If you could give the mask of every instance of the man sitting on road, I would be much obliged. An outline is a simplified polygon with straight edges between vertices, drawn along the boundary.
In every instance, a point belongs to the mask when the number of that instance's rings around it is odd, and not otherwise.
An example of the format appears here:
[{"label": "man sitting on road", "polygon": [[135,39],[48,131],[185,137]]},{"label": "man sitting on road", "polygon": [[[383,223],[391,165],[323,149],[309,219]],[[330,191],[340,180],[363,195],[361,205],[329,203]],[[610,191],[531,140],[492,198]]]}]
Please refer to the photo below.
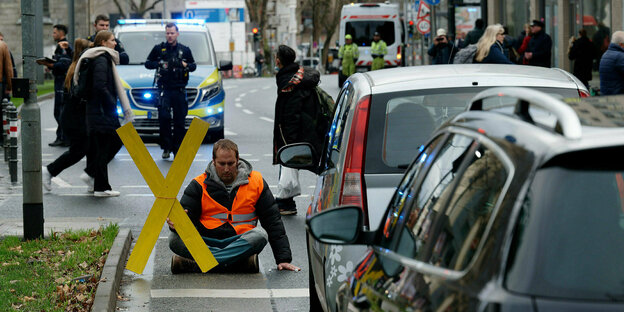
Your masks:
[{"label": "man sitting on road", "polygon": [[[300,270],[297,266],[290,264],[292,257],[287,235],[271,191],[259,172],[253,171],[250,163],[239,158],[238,147],[232,140],[221,139],[213,146],[213,158],[204,173],[196,177],[186,188],[180,202],[219,264],[210,272],[246,272],[255,273],[259,271],[258,256],[266,244],[270,243],[278,269],[296,271]],[[176,231],[172,220],[166,219],[172,232],[169,237],[169,247],[175,253],[172,259],[171,270],[173,274],[188,272],[201,272],[184,243]],[[263,227],[257,227],[258,219]]]}]

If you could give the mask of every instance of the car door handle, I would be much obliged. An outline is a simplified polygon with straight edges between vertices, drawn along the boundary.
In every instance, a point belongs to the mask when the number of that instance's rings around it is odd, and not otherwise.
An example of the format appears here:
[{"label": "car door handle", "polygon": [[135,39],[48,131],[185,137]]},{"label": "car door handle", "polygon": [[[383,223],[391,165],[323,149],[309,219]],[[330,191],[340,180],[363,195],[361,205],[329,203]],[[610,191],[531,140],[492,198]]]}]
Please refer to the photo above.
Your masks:
[{"label": "car door handle", "polygon": [[362,310],[366,310],[370,309],[371,305],[366,295],[360,294],[362,295],[359,295],[353,299],[353,304],[357,309]]}]

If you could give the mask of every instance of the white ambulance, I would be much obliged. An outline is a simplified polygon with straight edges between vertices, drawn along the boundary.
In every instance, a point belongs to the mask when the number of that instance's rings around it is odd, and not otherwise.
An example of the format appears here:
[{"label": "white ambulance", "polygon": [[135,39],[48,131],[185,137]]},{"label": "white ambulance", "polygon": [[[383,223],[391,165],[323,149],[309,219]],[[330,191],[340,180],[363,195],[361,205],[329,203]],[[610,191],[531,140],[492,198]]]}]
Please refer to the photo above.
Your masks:
[{"label": "white ambulance", "polygon": [[[371,44],[374,32],[379,32],[383,41],[387,44],[388,52],[385,56],[385,68],[392,67],[402,66],[403,62],[403,24],[400,19],[398,3],[353,3],[342,6],[341,14],[339,42],[340,46],[344,45],[344,38],[346,34],[350,34],[353,38],[353,42],[359,46],[359,57],[356,63],[356,71],[361,72],[370,70],[372,62],[372,57],[370,51]],[[341,87],[346,78],[339,71],[339,86]]]}]

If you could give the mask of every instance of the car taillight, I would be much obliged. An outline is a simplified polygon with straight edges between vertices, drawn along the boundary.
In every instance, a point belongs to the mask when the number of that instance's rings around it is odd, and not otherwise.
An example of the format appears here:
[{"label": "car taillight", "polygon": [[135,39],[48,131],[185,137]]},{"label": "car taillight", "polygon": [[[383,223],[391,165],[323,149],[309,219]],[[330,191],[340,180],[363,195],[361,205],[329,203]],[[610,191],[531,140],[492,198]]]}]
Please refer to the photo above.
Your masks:
[{"label": "car taillight", "polygon": [[582,90],[578,89],[579,96],[582,98],[590,97],[590,93],[584,90]]},{"label": "car taillight", "polygon": [[402,57],[401,52],[401,46],[398,46],[397,49],[397,60],[401,60]]},{"label": "car taillight", "polygon": [[367,128],[370,104],[370,95],[360,99],[356,106],[353,119],[353,123],[350,131],[348,145],[346,151],[345,165],[342,182],[340,199],[339,203],[342,205],[356,205],[362,207],[364,214],[365,225],[368,225],[365,185],[363,176],[365,151],[366,147]]}]

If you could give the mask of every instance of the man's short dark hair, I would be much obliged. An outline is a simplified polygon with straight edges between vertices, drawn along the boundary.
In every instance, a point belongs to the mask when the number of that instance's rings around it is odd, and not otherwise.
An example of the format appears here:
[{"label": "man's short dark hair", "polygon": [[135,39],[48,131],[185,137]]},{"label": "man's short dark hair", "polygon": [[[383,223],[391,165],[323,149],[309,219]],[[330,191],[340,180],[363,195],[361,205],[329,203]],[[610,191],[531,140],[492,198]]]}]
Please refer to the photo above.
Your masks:
[{"label": "man's short dark hair", "polygon": [[109,21],[109,17],[105,15],[101,14],[96,16],[94,24],[96,24],[100,21]]},{"label": "man's short dark hair", "polygon": [[236,159],[239,159],[239,155],[238,148],[237,144],[232,141],[228,139],[219,139],[213,146],[213,150],[212,152],[213,160],[216,159],[216,152],[220,149],[228,150],[236,152],[235,153]]},{"label": "man's short dark hair", "polygon": [[176,32],[180,32],[179,31],[177,24],[176,24],[172,22],[168,23],[167,23],[165,28],[168,28],[175,27],[176,31]]},{"label": "man's short dark hair", "polygon": [[285,45],[279,45],[277,53],[277,57],[280,61],[283,67],[291,64],[294,63],[295,59],[296,59],[296,55],[295,51],[291,48]]},{"label": "man's short dark hair", "polygon": [[485,28],[484,27],[484,21],[480,18],[478,18],[475,22],[475,27],[479,29]]},{"label": "man's short dark hair", "polygon": [[67,26],[66,26],[62,24],[57,24],[52,27],[60,31],[62,31],[65,36],[68,32],[68,30]]}]

